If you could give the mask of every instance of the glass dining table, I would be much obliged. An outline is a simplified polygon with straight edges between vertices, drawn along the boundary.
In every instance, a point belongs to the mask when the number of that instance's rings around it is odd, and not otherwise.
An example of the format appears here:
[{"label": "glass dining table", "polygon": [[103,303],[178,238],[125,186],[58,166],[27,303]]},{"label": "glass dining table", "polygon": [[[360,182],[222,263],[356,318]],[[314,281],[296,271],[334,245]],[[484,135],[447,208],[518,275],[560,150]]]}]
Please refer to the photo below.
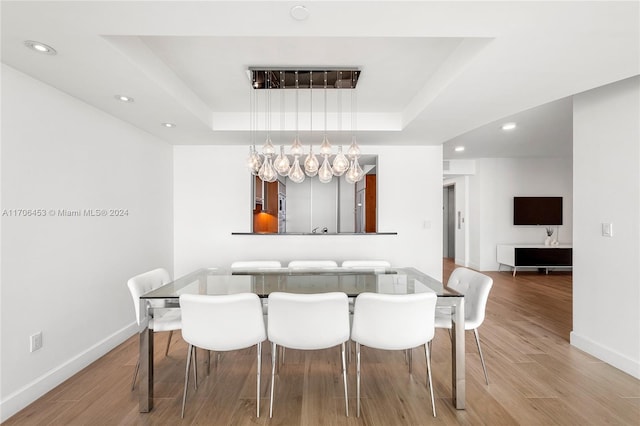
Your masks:
[{"label": "glass dining table", "polygon": [[279,268],[254,268],[243,270],[218,268],[200,269],[145,294],[140,297],[140,311],[146,313],[139,330],[139,341],[140,357],[139,412],[149,412],[153,407],[153,365],[154,333],[148,326],[149,319],[153,317],[155,309],[179,307],[179,297],[183,294],[219,295],[251,292],[265,299],[273,292],[307,293],[344,292],[351,298],[356,298],[360,293],[369,292],[389,294],[405,294],[425,292],[435,292],[437,296],[437,307],[450,307],[452,317],[452,397],[454,406],[458,409],[465,409],[465,367],[464,296],[448,288],[439,281],[413,268],[338,268],[303,268],[299,269]]}]

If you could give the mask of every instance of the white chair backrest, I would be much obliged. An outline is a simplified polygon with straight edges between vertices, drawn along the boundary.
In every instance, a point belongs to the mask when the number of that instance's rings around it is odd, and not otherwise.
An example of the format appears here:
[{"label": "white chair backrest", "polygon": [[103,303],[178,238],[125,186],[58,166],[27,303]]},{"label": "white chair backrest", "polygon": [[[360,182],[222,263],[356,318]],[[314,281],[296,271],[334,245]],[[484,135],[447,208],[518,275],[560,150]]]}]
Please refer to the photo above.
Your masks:
[{"label": "white chair backrest", "polygon": [[269,295],[268,302],[268,337],[271,342],[293,349],[312,350],[332,347],[345,342],[349,339],[349,317],[348,298],[346,294],[338,292],[311,294],[299,294],[275,292]]},{"label": "white chair backrest", "polygon": [[487,301],[493,282],[492,278],[473,270],[465,268],[456,268],[452,273],[448,281],[447,286],[463,294],[465,302],[465,329],[471,329],[478,328],[484,320]]},{"label": "white chair backrest", "polygon": [[362,293],[356,298],[351,339],[363,345],[379,349],[394,350],[410,349],[427,343],[433,338],[435,331],[435,308],[437,295],[433,292],[410,294],[393,294]]},{"label": "white chair backrest", "polygon": [[257,261],[236,261],[231,264],[231,269],[241,269],[262,268],[278,268],[282,267],[281,263],[280,261],[262,260]]},{"label": "white chair backrest", "polygon": [[182,336],[185,341],[194,346],[208,350],[221,351],[235,350],[249,347],[266,340],[266,335],[261,302],[256,293],[240,293],[229,295],[203,295],[185,294],[180,296],[180,304],[182,312]]},{"label": "white chair backrest", "polygon": [[384,268],[391,267],[391,263],[387,261],[381,260],[346,260],[342,262],[342,267],[357,268]]},{"label": "white chair backrest", "polygon": [[289,262],[288,267],[291,268],[329,268],[338,266],[337,262],[330,260],[295,260]]},{"label": "white chair backrest", "polygon": [[140,274],[129,279],[127,285],[130,291],[133,301],[135,309],[137,322],[139,326],[142,319],[139,300],[140,296],[146,293],[172,281],[171,277],[167,270],[162,268],[158,268],[153,270]]}]

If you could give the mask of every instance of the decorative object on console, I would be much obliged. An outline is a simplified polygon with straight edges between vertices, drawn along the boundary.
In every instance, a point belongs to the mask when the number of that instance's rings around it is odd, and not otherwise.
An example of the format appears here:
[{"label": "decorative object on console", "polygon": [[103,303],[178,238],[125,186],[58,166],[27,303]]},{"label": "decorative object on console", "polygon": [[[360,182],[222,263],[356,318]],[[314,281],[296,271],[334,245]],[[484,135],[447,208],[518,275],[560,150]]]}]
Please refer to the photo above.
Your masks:
[{"label": "decorative object on console", "polygon": [[[351,68],[309,69],[253,68],[248,70],[251,76],[250,119],[251,145],[247,165],[251,172],[267,182],[273,182],[278,179],[278,175],[288,177],[293,183],[302,183],[305,179],[305,174],[310,177],[318,175],[321,183],[329,183],[333,176],[344,176],[347,183],[354,183],[363,180],[365,173],[359,163],[360,151],[356,138],[357,121],[356,106],[356,87],[360,73],[359,69]],[[313,131],[313,88],[324,88],[324,130],[323,139],[319,149],[322,160],[321,164],[313,150],[313,145],[309,145],[308,155],[302,160],[303,148],[300,142],[298,123],[299,110],[298,103],[298,93],[300,88],[308,88],[310,100],[310,131]],[[338,146],[337,152],[334,156],[327,134],[327,89],[351,89],[351,144],[344,155],[342,151],[342,146]],[[295,89],[296,117],[295,137],[290,149],[290,160],[281,144],[279,154],[274,158],[276,151],[270,136],[271,126],[271,95],[273,90],[279,90],[280,98],[280,133],[285,129],[284,120],[284,89]],[[258,129],[256,98],[259,89],[264,89],[265,112],[264,127],[266,134],[266,141],[262,148],[262,154],[258,153],[255,144],[255,135]],[[337,95],[337,111],[338,131],[341,131],[342,109],[342,91]]]},{"label": "decorative object on console", "polygon": [[544,241],[544,243],[547,247],[548,246],[552,244],[552,236],[554,232],[553,228],[549,227],[546,227],[546,235],[547,235]]}]

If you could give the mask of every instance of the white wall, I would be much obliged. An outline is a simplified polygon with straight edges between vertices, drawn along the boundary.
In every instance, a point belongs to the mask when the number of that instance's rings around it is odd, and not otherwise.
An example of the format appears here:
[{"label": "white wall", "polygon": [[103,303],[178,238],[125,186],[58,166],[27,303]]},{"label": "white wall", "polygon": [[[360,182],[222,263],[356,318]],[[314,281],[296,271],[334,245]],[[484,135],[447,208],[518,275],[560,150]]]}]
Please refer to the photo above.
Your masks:
[{"label": "white wall", "polygon": [[389,236],[374,235],[268,236],[249,236],[231,235],[232,232],[249,232],[251,216],[250,191],[250,178],[244,164],[247,147],[219,146],[175,146],[174,151],[174,233],[176,275],[184,274],[201,267],[226,266],[237,259],[277,259],[285,262],[297,258],[310,258],[343,260],[349,258],[361,259],[366,258],[386,259],[399,266],[414,266],[439,279],[442,275],[442,146],[416,147],[362,146],[363,152],[379,155],[378,184],[378,232],[399,232]]},{"label": "white wall", "polygon": [[[573,319],[572,344],[640,379],[640,122],[640,77],[635,77],[574,96],[574,236]],[[613,237],[609,238],[601,235],[601,223],[613,223]]]},{"label": "white wall", "polygon": [[570,244],[572,240],[572,158],[486,158],[476,160],[476,174],[469,177],[469,217],[466,225],[470,227],[469,256],[470,266],[481,271],[497,270],[496,251],[497,244],[519,243],[526,244],[542,244],[546,235],[545,226],[513,226],[513,196],[563,196],[563,225],[559,227],[558,240],[564,244]]},{"label": "white wall", "polygon": [[[1,356],[1,413],[4,420],[136,332],[133,306],[126,284],[128,278],[140,272],[161,266],[172,269],[172,150],[164,142],[9,67],[2,65],[2,211],[7,213],[2,215]],[[62,209],[117,209],[128,209],[128,217],[53,217],[48,211]],[[16,209],[45,209],[47,217],[13,217],[10,211]],[[38,331],[43,332],[43,348],[29,353],[29,336]]]}]

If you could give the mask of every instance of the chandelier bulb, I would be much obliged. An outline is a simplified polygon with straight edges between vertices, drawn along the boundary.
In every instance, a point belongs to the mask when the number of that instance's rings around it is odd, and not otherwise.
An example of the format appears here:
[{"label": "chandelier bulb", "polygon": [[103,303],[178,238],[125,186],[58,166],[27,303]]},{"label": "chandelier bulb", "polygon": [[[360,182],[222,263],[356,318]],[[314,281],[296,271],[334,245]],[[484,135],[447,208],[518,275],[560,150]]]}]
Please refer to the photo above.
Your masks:
[{"label": "chandelier bulb", "polygon": [[332,148],[330,143],[329,142],[327,135],[325,134],[323,138],[323,140],[320,146],[320,154],[323,155],[331,155],[332,153]]},{"label": "chandelier bulb", "polygon": [[359,164],[357,156],[354,160],[354,178],[355,182],[361,181],[362,180],[364,176],[364,172],[360,165]]},{"label": "chandelier bulb", "polygon": [[289,158],[285,155],[284,150],[284,146],[280,146],[280,152],[273,162],[273,165],[276,171],[282,176],[287,176],[290,168],[290,163]]},{"label": "chandelier bulb", "polygon": [[357,143],[356,138],[355,136],[352,136],[352,142],[348,149],[347,154],[348,157],[353,160],[354,159],[360,156],[360,149]]},{"label": "chandelier bulb", "polygon": [[272,164],[271,157],[267,156],[260,170],[259,177],[264,181],[269,182],[273,182],[277,180],[277,173]]},{"label": "chandelier bulb", "polygon": [[338,146],[338,152],[333,162],[333,174],[336,176],[341,176],[346,172],[350,165],[349,161],[342,152],[342,146]]},{"label": "chandelier bulb", "polygon": [[352,160],[348,171],[346,172],[345,179],[350,184],[358,182],[364,178],[364,170],[360,167],[357,157],[353,160]]},{"label": "chandelier bulb", "polygon": [[275,154],[275,147],[272,143],[270,136],[267,136],[265,143],[262,148],[263,155],[268,156]]},{"label": "chandelier bulb", "polygon": [[293,165],[292,166],[289,171],[288,176],[291,181],[295,183],[302,183],[305,179],[305,175],[300,165],[299,158],[298,156],[295,156]]},{"label": "chandelier bulb", "polygon": [[318,172],[319,179],[321,183],[327,183],[331,182],[333,176],[333,172],[328,160],[328,155],[326,155],[325,154],[323,163]]},{"label": "chandelier bulb", "polygon": [[260,169],[262,164],[262,160],[260,156],[256,151],[254,146],[250,146],[250,151],[246,161],[247,167],[253,175],[257,175]]},{"label": "chandelier bulb", "polygon": [[298,156],[303,154],[303,148],[299,139],[298,135],[296,135],[292,144],[290,151],[292,156]]},{"label": "chandelier bulb", "polygon": [[350,184],[354,184],[355,183],[353,171],[353,162],[352,160],[349,168],[345,175],[345,181]]},{"label": "chandelier bulb", "polygon": [[308,176],[311,177],[315,176],[318,172],[319,167],[319,163],[317,157],[313,153],[313,149],[310,145],[309,153],[305,159],[304,164],[305,171]]}]

